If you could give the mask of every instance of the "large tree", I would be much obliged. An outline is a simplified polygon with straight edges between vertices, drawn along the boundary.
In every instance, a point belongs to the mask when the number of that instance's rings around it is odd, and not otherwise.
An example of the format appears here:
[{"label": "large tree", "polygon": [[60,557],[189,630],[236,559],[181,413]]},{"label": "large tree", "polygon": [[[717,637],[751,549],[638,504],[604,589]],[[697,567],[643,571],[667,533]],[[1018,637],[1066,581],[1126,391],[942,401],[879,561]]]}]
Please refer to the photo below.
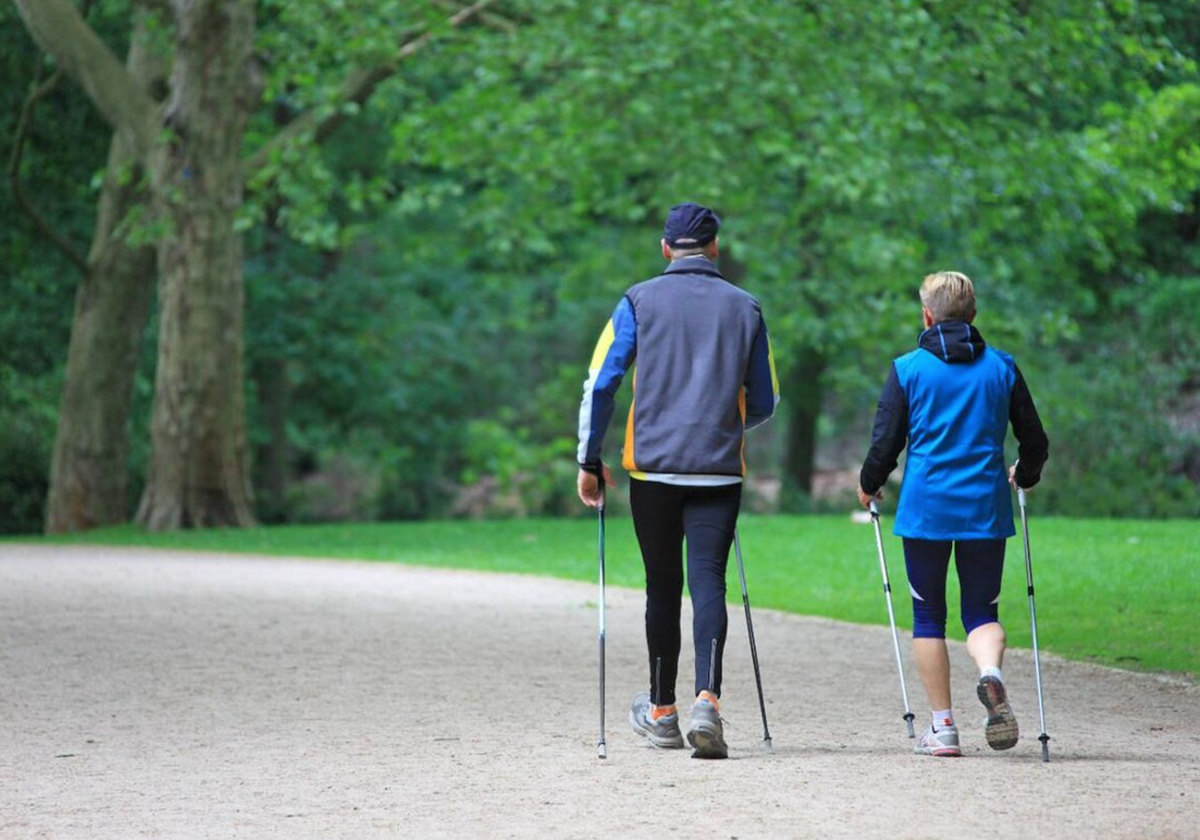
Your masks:
[{"label": "large tree", "polygon": [[[113,127],[122,149],[145,168],[152,212],[166,231],[156,242],[156,263],[160,278],[160,337],[150,472],[138,519],[155,529],[197,525],[243,525],[253,521],[245,459],[244,410],[242,400],[242,279],[239,241],[233,223],[244,192],[240,156],[245,127],[260,90],[253,68],[254,12],[252,0],[218,0],[173,4],[174,51],[168,96],[160,102],[112,54],[66,0],[16,0],[31,35],[87,93]],[[90,305],[84,288],[77,314],[97,334],[89,343],[117,365],[131,361],[103,335],[120,327],[121,306]],[[79,507],[87,476],[76,472],[81,482],[53,488]],[[109,273],[90,273],[89,281],[107,286],[132,263],[120,258]],[[63,405],[66,424],[76,422],[72,412],[89,410],[73,402],[70,388]],[[67,373],[90,378],[90,357],[78,361]],[[55,458],[61,470],[71,458],[71,445],[59,447]],[[49,522],[61,527],[60,507],[53,511]],[[92,448],[111,446],[108,440],[90,440]]]},{"label": "large tree", "polygon": [[[324,139],[396,71],[401,62],[447,28],[456,27],[491,4],[485,0],[466,6],[438,2],[419,15],[399,16],[387,4],[378,15],[267,3],[269,15],[311,23],[324,13],[370,32],[360,53],[347,55],[347,44],[326,26],[327,35],[307,39],[330,50],[325,68],[341,68],[342,79],[309,85],[310,100],[274,135],[248,142],[247,131],[267,78],[256,60],[255,2],[243,0],[147,3],[137,18],[157,24],[134,39],[127,68],[122,66],[67,0],[13,0],[32,37],[85,92],[115,130],[108,177],[103,189],[94,245],[78,298],[51,481],[47,528],[54,531],[83,528],[123,518],[126,433],[135,354],[155,273],[159,280],[159,336],[152,429],[152,454],[137,520],[153,529],[250,524],[253,520],[248,473],[243,382],[243,285],[241,232],[250,214],[243,209],[247,182],[268,191],[286,175],[288,152]],[[311,57],[300,44],[275,42],[275,62],[295,66]],[[137,240],[126,236],[141,187],[147,212]],[[159,60],[171,62],[163,91],[153,90]],[[292,92],[277,88],[277,99]]]},{"label": "large tree", "polygon": [[[91,246],[81,270],[51,466],[44,527],[47,533],[65,532],[125,521],[128,515],[129,418],[139,347],[153,300],[156,272],[155,248],[119,232],[118,228],[136,208],[146,204],[144,190],[145,170],[130,140],[121,132],[113,135],[100,194]],[[165,86],[166,64],[151,46],[143,15],[138,16],[125,66],[138,88],[148,93]]]}]

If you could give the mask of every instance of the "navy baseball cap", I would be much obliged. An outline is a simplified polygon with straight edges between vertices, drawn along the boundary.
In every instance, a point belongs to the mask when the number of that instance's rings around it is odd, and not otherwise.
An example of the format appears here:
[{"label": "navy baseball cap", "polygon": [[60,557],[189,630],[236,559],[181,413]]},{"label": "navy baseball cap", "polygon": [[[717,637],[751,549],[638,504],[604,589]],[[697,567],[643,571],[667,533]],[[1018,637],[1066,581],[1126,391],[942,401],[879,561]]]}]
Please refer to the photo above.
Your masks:
[{"label": "navy baseball cap", "polygon": [[696,248],[704,246],[716,238],[721,222],[717,214],[709,208],[690,202],[686,202],[672,207],[668,214],[664,227],[664,237],[668,245],[673,248]]}]

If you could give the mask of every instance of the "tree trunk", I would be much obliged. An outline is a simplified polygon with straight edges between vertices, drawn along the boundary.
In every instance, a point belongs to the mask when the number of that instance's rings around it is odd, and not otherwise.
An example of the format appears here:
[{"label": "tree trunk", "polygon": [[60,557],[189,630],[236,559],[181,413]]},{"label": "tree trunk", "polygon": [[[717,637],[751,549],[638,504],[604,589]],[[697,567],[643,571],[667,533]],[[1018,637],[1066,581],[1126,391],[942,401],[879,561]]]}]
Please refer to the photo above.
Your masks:
[{"label": "tree trunk", "polygon": [[281,522],[286,520],[287,505],[286,500],[289,474],[288,465],[287,414],[288,405],[287,360],[281,356],[276,356],[262,362],[256,383],[259,410],[269,438],[257,450],[259,498],[259,513],[265,522]]},{"label": "tree trunk", "polygon": [[814,477],[818,419],[820,415],[823,392],[822,377],[827,364],[826,359],[813,348],[799,348],[797,357],[787,376],[786,383],[782,390],[786,397],[785,404],[791,406],[786,442],[784,481],[794,488],[811,495]]},{"label": "tree trunk", "polygon": [[244,185],[240,156],[245,128],[261,87],[252,66],[254,24],[252,0],[197,0],[177,6],[177,51],[166,123],[172,135],[155,153],[151,169],[157,212],[173,229],[158,245],[160,330],[152,429],[152,457],[137,520],[153,531],[185,527],[240,526],[253,524],[247,453],[243,383],[243,327],[244,295],[241,236],[235,231],[235,215],[242,203]]},{"label": "tree trunk", "polygon": [[[152,429],[152,457],[137,520],[153,529],[249,524],[253,521],[248,476],[242,368],[243,286],[240,239],[233,224],[243,199],[244,176],[239,157],[249,116],[262,88],[251,64],[254,34],[254,0],[179,0],[171,4],[177,48],[167,115],[105,47],[70,0],[12,0],[32,37],[89,96],[131,152],[149,170],[154,210],[173,229],[155,248],[159,275],[161,328]],[[82,332],[71,369],[77,384],[90,347],[101,356],[118,357],[106,337],[130,333],[137,313],[126,313],[125,329],[106,323],[114,310],[97,306],[94,282],[80,292],[78,320],[102,338],[88,339]],[[435,40],[435,29],[424,29],[376,66],[353,70],[343,85],[338,101],[362,103],[411,56]],[[263,147],[247,166],[251,172],[268,164],[276,150],[311,132],[318,142],[345,119],[345,109],[307,113]],[[125,408],[106,411],[104,425],[66,433],[60,464],[121,439],[126,431],[111,432]],[[88,481],[67,474],[59,484],[59,509],[69,510],[81,498],[71,481]],[[444,21],[451,28],[464,24],[494,1],[479,0]],[[72,392],[63,399],[69,416],[88,396]],[[108,368],[121,366],[110,360],[101,363]],[[124,459],[114,454],[106,464]]]},{"label": "tree trunk", "polygon": [[153,119],[156,112],[155,103],[86,24],[70,0],[13,0],[31,36],[43,51],[53,56],[59,67],[82,88],[113,128],[143,160],[154,143]]},{"label": "tree trunk", "polygon": [[[117,132],[112,140],[86,272],[77,291],[68,357],[53,454],[44,526],[46,533],[66,533],[124,521],[129,517],[127,490],[129,440],[128,421],[137,366],[138,349],[150,309],[156,276],[154,247],[133,247],[114,231],[132,207],[144,201],[143,172],[127,134]],[[145,48],[144,18],[139,16],[126,62],[131,75],[145,91],[163,81],[164,67],[160,59]]]}]

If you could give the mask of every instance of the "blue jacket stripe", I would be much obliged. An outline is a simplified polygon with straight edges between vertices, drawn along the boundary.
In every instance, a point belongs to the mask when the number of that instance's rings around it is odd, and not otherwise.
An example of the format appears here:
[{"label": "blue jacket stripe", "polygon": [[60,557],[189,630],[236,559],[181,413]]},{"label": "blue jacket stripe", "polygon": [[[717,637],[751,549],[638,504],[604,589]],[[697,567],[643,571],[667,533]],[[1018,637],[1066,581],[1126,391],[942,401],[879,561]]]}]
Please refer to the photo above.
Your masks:
[{"label": "blue jacket stripe", "polygon": [[777,387],[777,379],[774,374],[768,332],[764,321],[760,320],[760,328],[753,344],[745,382],[746,412],[745,424],[747,429],[760,425],[768,420],[773,414],[779,399]]},{"label": "blue jacket stripe", "polygon": [[[606,350],[598,344],[584,392],[580,415],[580,441],[577,456],[580,464],[599,462],[603,439],[615,407],[615,395],[626,373],[636,357],[636,323],[634,313],[628,298],[621,298],[610,321],[612,340]],[[601,339],[601,345],[607,338],[610,332],[607,328]]]}]

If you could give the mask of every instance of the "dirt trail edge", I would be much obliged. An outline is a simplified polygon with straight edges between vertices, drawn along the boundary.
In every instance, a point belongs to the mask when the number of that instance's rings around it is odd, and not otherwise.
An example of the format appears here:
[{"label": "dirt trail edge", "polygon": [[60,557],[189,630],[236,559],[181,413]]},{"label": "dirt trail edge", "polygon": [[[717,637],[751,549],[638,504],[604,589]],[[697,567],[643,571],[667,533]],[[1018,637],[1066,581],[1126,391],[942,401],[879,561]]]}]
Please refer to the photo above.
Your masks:
[{"label": "dirt trail edge", "polygon": [[[642,597],[632,590],[609,589],[607,761],[598,761],[595,586],[524,577],[432,570],[394,565],[110,549],[0,546],[0,838],[415,838],[879,838],[1115,838],[1177,840],[1200,839],[1200,686],[1043,657],[1052,763],[1041,763],[1031,655],[1012,651],[1003,669],[1022,728],[1021,744],[1005,754],[986,749],[967,654],[953,644],[954,688],[964,750],[961,760],[917,757],[906,734],[888,630],[758,611],[754,619],[775,754],[761,750],[762,729],[740,605],[731,604],[723,712],[732,755],[726,763],[691,760],[688,752],[648,749],[626,726],[628,701],[643,685]],[[919,725],[928,718],[918,679],[910,663],[907,681]],[[691,683],[690,640],[686,639],[680,686]]]}]

